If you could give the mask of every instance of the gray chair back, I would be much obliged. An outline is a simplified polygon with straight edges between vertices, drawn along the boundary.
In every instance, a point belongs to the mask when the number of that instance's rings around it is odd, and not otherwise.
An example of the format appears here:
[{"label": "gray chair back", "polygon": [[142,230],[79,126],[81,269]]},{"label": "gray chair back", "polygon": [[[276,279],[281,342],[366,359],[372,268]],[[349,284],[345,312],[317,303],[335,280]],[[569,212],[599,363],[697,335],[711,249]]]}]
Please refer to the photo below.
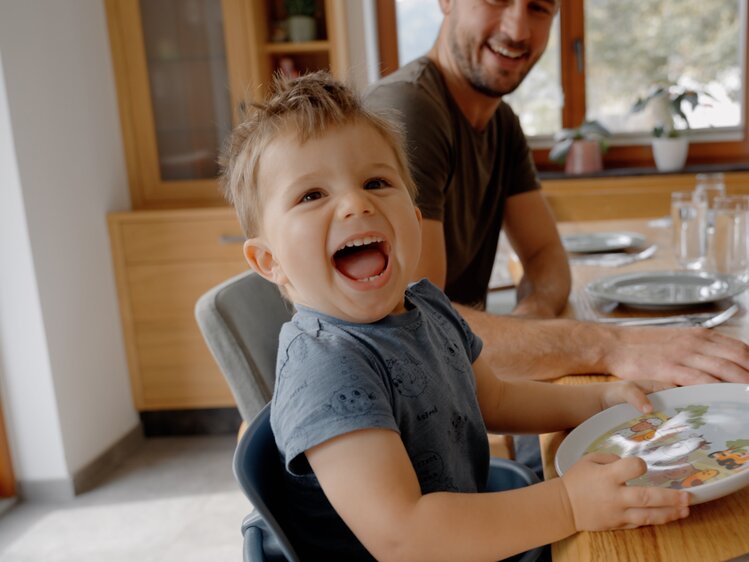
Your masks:
[{"label": "gray chair back", "polygon": [[212,354],[226,379],[235,398],[240,414],[245,421],[250,422],[271,397],[274,385],[278,337],[282,324],[289,320],[293,313],[293,306],[283,299],[277,287],[252,271],[248,271],[232,278],[213,288],[200,297],[195,306],[196,320]]}]

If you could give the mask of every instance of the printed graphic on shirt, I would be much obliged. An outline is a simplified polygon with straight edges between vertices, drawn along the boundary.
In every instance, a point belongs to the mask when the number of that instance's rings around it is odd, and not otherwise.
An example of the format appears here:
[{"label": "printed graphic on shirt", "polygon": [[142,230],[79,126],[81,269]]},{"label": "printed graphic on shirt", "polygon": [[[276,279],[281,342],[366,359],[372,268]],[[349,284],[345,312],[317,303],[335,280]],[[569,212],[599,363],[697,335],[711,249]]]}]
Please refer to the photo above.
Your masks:
[{"label": "printed graphic on shirt", "polygon": [[468,417],[455,412],[451,417],[450,423],[449,436],[452,442],[458,443],[463,441],[468,420]]},{"label": "printed graphic on shirt", "polygon": [[386,366],[393,385],[401,396],[412,398],[419,396],[423,393],[427,386],[428,380],[426,373],[422,369],[421,363],[408,353],[404,353],[403,358],[398,359],[394,358],[385,359]]}]

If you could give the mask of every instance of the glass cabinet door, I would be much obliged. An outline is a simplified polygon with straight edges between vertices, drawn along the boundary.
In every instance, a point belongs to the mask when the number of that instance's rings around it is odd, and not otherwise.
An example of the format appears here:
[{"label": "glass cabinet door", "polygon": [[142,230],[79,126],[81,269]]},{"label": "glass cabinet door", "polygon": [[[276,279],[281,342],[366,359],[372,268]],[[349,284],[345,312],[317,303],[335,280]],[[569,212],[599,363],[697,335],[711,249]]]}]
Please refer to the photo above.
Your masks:
[{"label": "glass cabinet door", "polygon": [[295,74],[326,67],[340,77],[344,77],[347,67],[345,0],[314,0],[312,4],[315,33],[299,40],[288,33],[291,17],[283,0],[105,0],[133,208],[138,209],[160,209],[226,205],[218,187],[218,159],[220,148],[238,119],[241,102],[261,100],[269,90],[273,73],[286,69]]},{"label": "glass cabinet door", "polygon": [[162,181],[180,180],[213,179],[218,175],[217,155],[220,144],[231,130],[232,116],[221,0],[140,0],[140,11],[157,148],[159,174]]},{"label": "glass cabinet door", "polygon": [[106,0],[109,30],[118,89],[133,208],[175,208],[226,204],[218,189],[218,159],[220,148],[231,130],[240,100],[258,79],[253,50],[256,43],[246,0]]}]

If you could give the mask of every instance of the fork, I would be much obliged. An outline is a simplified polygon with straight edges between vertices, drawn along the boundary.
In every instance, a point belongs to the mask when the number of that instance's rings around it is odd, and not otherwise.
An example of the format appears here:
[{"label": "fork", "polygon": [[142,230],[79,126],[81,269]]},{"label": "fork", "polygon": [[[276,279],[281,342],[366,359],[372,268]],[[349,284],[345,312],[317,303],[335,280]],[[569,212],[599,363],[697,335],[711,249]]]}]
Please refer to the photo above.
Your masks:
[{"label": "fork", "polygon": [[569,258],[570,263],[581,265],[594,265],[616,267],[627,265],[643,260],[648,259],[654,255],[657,248],[657,244],[652,244],[639,252],[632,254],[612,253],[595,255],[573,256]]},{"label": "fork", "polygon": [[711,328],[718,326],[733,317],[739,311],[739,306],[734,303],[728,308],[717,313],[703,313],[657,317],[605,318],[598,318],[594,321],[607,324],[614,324],[620,326],[649,326],[683,324],[689,324],[700,327]]}]

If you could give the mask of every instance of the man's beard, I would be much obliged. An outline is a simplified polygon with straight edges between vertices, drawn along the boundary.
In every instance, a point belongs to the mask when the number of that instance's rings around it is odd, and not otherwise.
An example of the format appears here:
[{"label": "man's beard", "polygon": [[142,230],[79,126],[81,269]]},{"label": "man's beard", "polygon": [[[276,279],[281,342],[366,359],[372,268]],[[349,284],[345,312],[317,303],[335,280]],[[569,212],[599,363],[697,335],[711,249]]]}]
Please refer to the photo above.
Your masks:
[{"label": "man's beard", "polygon": [[473,66],[468,57],[464,57],[459,44],[454,35],[450,41],[450,47],[454,58],[463,76],[474,90],[488,97],[495,98],[500,98],[511,93],[517,89],[522,82],[533,65],[520,74],[518,78],[508,86],[503,87],[501,90],[489,84],[487,80],[482,75],[480,65]]}]

